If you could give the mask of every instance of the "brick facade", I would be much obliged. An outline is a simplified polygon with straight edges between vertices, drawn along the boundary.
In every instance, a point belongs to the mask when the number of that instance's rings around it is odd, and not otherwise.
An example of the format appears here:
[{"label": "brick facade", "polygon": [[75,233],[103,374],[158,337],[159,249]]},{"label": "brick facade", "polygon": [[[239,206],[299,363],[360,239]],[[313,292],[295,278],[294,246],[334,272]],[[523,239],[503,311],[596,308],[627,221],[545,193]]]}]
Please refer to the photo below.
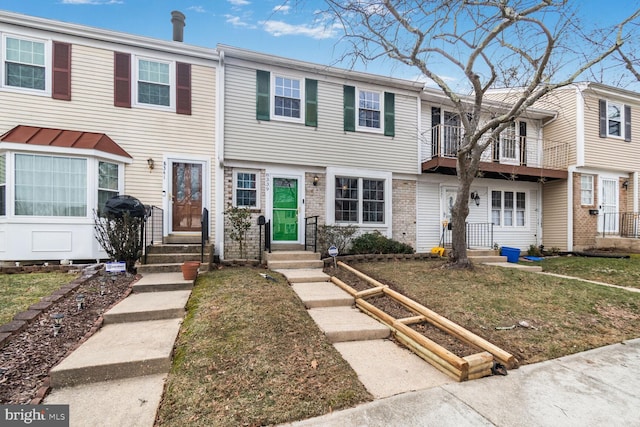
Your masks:
[{"label": "brick facade", "polygon": [[590,215],[589,210],[598,209],[598,176],[593,174],[593,205],[581,205],[581,173],[573,173],[573,235],[574,249],[581,250],[594,247],[596,242],[598,215]]},{"label": "brick facade", "polygon": [[417,185],[416,181],[394,179],[392,183],[392,212],[393,218],[392,225],[393,233],[392,238],[400,242],[410,245],[415,249],[416,247],[416,197]]}]

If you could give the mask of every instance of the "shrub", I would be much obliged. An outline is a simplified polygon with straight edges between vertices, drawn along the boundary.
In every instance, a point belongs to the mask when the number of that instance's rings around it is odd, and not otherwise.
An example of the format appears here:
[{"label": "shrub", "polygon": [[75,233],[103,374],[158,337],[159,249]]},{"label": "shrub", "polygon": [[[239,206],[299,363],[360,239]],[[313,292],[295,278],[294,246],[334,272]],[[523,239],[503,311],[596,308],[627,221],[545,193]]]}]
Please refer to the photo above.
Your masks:
[{"label": "shrub", "polygon": [[531,256],[535,256],[538,257],[542,256],[542,252],[541,247],[539,247],[533,244],[531,244],[527,252],[527,255]]},{"label": "shrub", "polygon": [[141,238],[141,229],[144,218],[134,217],[126,212],[120,217],[110,215],[100,216],[94,211],[94,226],[96,239],[112,260],[125,262],[127,271],[131,273],[135,273],[135,262],[141,257],[143,244]]},{"label": "shrub", "polygon": [[324,256],[328,256],[328,249],[331,245],[335,245],[339,252],[339,254],[344,254],[349,247],[352,238],[358,229],[354,226],[322,225],[318,227],[318,242],[320,253]]},{"label": "shrub", "polygon": [[250,210],[246,208],[240,208],[229,204],[227,210],[223,212],[229,219],[232,228],[225,230],[229,233],[229,237],[234,241],[238,242],[239,246],[240,258],[244,258],[244,243],[246,239],[246,235],[251,226]]},{"label": "shrub", "polygon": [[397,254],[402,253],[406,254],[414,252],[413,248],[409,245],[388,238],[384,236],[378,231],[374,231],[373,233],[366,233],[352,240],[351,252],[355,254],[366,254],[381,253],[386,254],[393,253]]}]

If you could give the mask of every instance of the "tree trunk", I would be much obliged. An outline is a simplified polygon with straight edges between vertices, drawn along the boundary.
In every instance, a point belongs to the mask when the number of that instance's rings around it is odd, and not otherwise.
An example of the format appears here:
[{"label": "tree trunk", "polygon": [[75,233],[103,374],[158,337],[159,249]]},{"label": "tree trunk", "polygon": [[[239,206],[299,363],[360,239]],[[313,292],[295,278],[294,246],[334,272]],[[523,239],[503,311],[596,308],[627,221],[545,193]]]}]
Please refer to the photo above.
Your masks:
[{"label": "tree trunk", "polygon": [[455,268],[472,268],[473,266],[467,255],[466,220],[469,213],[469,206],[470,188],[476,174],[478,166],[466,153],[459,153],[457,161],[457,170],[458,184],[456,200],[452,210],[452,245],[451,266]]}]

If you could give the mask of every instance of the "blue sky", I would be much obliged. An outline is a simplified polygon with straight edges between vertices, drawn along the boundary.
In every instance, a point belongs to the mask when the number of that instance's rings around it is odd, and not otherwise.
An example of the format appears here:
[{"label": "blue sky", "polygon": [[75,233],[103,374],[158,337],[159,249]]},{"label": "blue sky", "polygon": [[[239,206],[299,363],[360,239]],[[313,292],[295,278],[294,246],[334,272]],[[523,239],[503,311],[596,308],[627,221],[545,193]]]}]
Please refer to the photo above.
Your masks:
[{"label": "blue sky", "polygon": [[[325,7],[323,0],[102,0],[0,0],[0,9],[35,16],[167,40],[171,39],[172,32],[170,11],[179,10],[186,14],[185,43],[214,48],[219,43],[306,61],[349,68],[351,63],[338,61],[345,48],[339,43],[340,29],[329,27],[317,12]],[[576,0],[586,23],[612,24],[620,20],[640,5],[640,0]],[[417,78],[417,71],[398,65],[389,59],[366,65],[356,64],[354,69],[409,79]]]}]

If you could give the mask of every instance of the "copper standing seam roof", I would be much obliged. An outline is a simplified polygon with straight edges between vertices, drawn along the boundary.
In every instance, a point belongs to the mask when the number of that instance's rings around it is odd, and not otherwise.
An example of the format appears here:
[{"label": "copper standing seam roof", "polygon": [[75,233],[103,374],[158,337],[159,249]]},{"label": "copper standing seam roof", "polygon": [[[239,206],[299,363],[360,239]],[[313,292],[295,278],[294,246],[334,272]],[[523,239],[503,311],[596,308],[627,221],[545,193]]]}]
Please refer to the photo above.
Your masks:
[{"label": "copper standing seam roof", "polygon": [[86,132],[19,125],[0,136],[0,142],[15,143],[21,143],[33,145],[58,147],[84,149],[92,149],[123,157],[133,158],[128,153],[108,136],[102,133]]}]

